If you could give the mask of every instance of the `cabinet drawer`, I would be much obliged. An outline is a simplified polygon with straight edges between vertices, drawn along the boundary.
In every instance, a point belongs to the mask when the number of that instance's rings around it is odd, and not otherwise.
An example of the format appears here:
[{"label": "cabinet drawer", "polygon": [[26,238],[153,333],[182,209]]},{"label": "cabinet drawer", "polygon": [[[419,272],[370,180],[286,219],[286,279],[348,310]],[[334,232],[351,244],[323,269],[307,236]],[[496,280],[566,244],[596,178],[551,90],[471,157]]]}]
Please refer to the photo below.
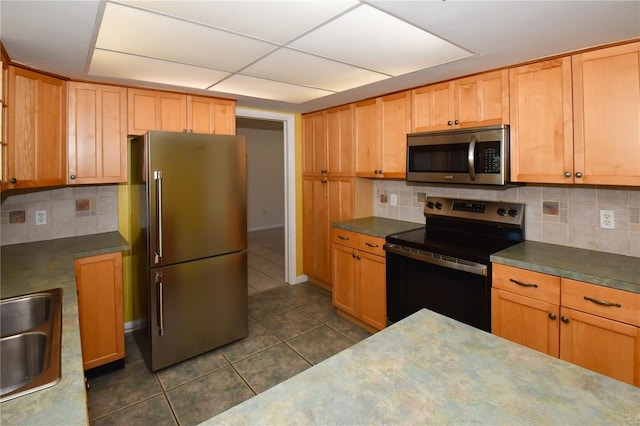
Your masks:
[{"label": "cabinet drawer", "polygon": [[358,234],[358,244],[357,248],[362,251],[363,251],[380,256],[386,257],[386,254],[384,250],[384,246],[385,240],[382,238],[369,235],[365,234]]},{"label": "cabinet drawer", "polygon": [[601,286],[568,279],[562,279],[562,306],[581,311],[633,325],[640,326],[640,294],[625,291]]},{"label": "cabinet drawer", "polygon": [[358,239],[360,234],[355,232],[333,227],[331,229],[331,242],[347,246],[358,249]]},{"label": "cabinet drawer", "polygon": [[529,297],[538,300],[558,305],[560,304],[560,277],[514,267],[494,263],[492,275],[492,287],[504,290]]}]

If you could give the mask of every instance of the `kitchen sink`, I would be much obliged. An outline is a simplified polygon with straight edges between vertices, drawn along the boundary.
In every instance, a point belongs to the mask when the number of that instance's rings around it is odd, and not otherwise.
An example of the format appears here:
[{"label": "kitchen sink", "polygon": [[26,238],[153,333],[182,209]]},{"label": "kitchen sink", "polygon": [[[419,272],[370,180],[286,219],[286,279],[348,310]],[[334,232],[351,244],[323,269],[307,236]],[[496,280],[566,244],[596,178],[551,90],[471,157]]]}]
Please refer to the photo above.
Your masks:
[{"label": "kitchen sink", "polygon": [[57,288],[39,292],[0,300],[0,403],[4,401],[52,386],[60,381],[61,373],[61,339],[62,289]]}]

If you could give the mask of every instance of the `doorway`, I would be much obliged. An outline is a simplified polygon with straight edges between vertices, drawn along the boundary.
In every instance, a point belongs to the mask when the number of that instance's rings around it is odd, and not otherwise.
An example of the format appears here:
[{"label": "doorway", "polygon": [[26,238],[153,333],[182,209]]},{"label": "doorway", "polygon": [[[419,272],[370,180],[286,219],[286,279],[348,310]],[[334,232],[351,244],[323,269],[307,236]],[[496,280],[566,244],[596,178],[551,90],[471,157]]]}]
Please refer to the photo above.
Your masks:
[{"label": "doorway", "polygon": [[[286,114],[266,111],[237,108],[236,113],[237,120],[241,121],[246,119],[269,122],[261,125],[268,126],[281,126],[283,139],[283,165],[284,169],[283,180],[284,244],[284,283],[295,284],[305,281],[305,276],[298,277],[296,269],[296,210],[295,181],[295,118],[293,114]],[[270,213],[268,208],[265,217]],[[264,214],[260,210],[257,214]]]}]

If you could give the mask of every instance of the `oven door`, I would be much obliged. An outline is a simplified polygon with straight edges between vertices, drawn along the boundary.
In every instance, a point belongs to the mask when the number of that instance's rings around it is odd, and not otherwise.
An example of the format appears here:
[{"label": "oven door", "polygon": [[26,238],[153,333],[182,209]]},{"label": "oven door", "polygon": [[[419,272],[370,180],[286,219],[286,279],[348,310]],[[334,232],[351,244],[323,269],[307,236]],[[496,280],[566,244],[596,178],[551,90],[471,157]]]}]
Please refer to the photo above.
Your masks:
[{"label": "oven door", "polygon": [[386,244],[387,316],[389,321],[396,322],[423,308],[431,310],[483,330],[490,332],[491,328],[490,294],[491,286],[489,266],[413,249],[409,249],[393,244]]}]

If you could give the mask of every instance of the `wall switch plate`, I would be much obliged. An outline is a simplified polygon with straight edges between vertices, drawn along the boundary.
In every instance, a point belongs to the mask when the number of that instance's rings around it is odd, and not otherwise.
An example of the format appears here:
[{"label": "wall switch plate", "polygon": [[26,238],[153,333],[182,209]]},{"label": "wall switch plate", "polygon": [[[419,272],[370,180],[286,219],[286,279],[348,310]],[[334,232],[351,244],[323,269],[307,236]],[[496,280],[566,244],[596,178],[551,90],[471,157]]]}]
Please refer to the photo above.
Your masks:
[{"label": "wall switch plate", "polygon": [[390,205],[397,205],[397,194],[390,194]]},{"label": "wall switch plate", "polygon": [[600,226],[601,228],[610,229],[615,229],[615,218],[614,211],[612,210],[600,210]]},{"label": "wall switch plate", "polygon": [[44,225],[47,223],[46,210],[35,211],[35,224],[38,225]]}]

